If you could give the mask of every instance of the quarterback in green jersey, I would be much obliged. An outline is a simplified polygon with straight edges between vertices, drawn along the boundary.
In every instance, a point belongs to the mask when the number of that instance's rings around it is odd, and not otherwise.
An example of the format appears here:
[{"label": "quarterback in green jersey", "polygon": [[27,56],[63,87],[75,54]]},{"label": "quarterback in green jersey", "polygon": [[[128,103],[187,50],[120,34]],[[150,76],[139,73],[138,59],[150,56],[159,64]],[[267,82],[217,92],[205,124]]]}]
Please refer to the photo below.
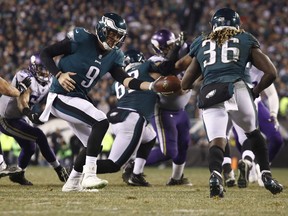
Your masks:
[{"label": "quarterback in green jersey", "polygon": [[[114,79],[128,88],[138,90],[152,90],[153,82],[141,81],[131,77],[124,71],[123,66],[124,54],[119,48],[124,41],[127,34],[127,27],[124,19],[120,16],[114,13],[105,13],[97,24],[95,33],[91,33],[82,28],[75,28],[67,34],[65,39],[49,46],[45,47],[41,53],[41,60],[49,71],[55,76],[49,92],[45,109],[40,118],[44,122],[48,120],[50,113],[56,117],[67,121],[74,133],[81,141],[84,146],[83,150],[78,156],[75,162],[74,168],[62,189],[63,192],[76,191],[84,191],[88,190],[97,191],[97,189],[105,187],[108,183],[106,180],[99,179],[96,175],[97,166],[96,165],[97,157],[101,150],[101,142],[108,128],[109,123],[105,114],[94,106],[87,96],[90,90],[102,76],[109,72]],[[53,57],[62,55],[57,66]]]},{"label": "quarterback in green jersey", "polygon": [[[209,151],[209,169],[211,174],[209,182],[210,192],[210,197],[224,197],[223,181],[221,175],[222,171],[223,154],[227,141],[227,136],[230,129],[228,123],[231,121],[243,129],[247,137],[247,146],[250,145],[259,163],[265,188],[274,194],[280,193],[283,189],[282,185],[272,178],[269,165],[267,145],[259,130],[257,115],[254,104],[254,100],[259,94],[263,90],[272,84],[276,77],[277,72],[275,67],[267,55],[263,53],[257,40],[249,33],[240,28],[240,17],[236,12],[229,8],[221,8],[212,16],[211,23],[212,29],[211,33],[206,36],[202,35],[195,39],[190,47],[190,53],[176,63],[176,68],[187,68],[184,76],[182,80],[182,89],[190,89],[197,78],[202,76],[203,80],[203,84],[200,90],[198,105],[202,110],[202,114],[208,140],[210,144]],[[265,73],[259,83],[252,89],[249,88],[250,78],[245,68],[248,62],[250,62],[259,69]],[[250,173],[246,163],[240,160],[238,166],[241,175],[245,178]]]}]

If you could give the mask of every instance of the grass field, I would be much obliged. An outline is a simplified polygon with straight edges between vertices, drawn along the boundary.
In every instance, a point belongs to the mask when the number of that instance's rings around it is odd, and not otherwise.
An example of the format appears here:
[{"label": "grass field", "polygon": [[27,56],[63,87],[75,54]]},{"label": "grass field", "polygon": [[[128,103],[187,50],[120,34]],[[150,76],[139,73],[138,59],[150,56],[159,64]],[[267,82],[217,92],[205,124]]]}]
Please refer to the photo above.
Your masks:
[{"label": "grass field", "polygon": [[275,178],[284,185],[284,192],[275,196],[268,191],[255,184],[250,184],[248,188],[242,189],[235,187],[226,189],[225,197],[222,199],[209,198],[209,193],[208,182],[209,174],[207,168],[187,168],[184,173],[193,183],[193,187],[183,186],[168,187],[164,185],[169,178],[171,172],[170,168],[161,169],[149,167],[144,169],[147,179],[153,186],[148,188],[127,186],[122,182],[121,173],[100,175],[99,176],[108,180],[110,185],[96,193],[75,192],[65,193],[61,192],[62,183],[58,179],[52,168],[42,167],[29,167],[26,173],[27,178],[34,183],[34,186],[21,186],[10,182],[7,177],[0,179],[0,198],[1,216],[19,215],[24,216],[66,216],[79,215],[83,216],[96,215],[172,215],[247,215],[255,216],[262,215],[288,215],[288,192],[286,189],[288,185],[288,169],[279,169],[273,168],[272,171]]}]

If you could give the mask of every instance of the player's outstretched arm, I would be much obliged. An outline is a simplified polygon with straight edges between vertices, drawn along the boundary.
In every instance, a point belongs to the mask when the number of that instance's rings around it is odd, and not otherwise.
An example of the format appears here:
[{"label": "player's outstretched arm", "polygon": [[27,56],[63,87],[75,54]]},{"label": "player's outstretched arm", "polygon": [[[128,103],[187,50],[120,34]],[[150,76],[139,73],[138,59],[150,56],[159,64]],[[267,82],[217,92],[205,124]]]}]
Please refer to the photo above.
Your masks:
[{"label": "player's outstretched arm", "polygon": [[1,94],[13,97],[17,97],[21,94],[20,93],[18,89],[14,87],[4,79],[0,77],[0,94]]}]

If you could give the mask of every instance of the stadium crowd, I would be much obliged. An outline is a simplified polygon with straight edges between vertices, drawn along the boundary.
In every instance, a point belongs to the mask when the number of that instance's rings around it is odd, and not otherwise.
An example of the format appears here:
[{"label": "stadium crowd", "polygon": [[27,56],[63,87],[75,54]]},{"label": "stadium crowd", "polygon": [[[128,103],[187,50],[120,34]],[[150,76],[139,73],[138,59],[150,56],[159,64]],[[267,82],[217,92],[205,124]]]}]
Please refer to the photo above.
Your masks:
[{"label": "stadium crowd", "polygon": [[[263,51],[268,54],[278,70],[279,76],[275,83],[280,99],[280,115],[285,119],[288,111],[288,27],[288,22],[286,18],[288,10],[288,2],[284,0],[273,0],[267,1],[253,0],[249,1],[243,0],[239,1],[229,0],[224,1],[214,0],[205,1],[197,0],[141,0],[137,1],[123,0],[101,0],[97,1],[79,0],[57,0],[53,1],[43,0],[12,0],[8,1],[0,1],[0,76],[10,81],[17,70],[26,66],[28,57],[51,43],[61,40],[70,29],[76,26],[81,26],[91,31],[96,31],[90,27],[95,26],[101,15],[107,12],[114,12],[120,14],[126,21],[128,25],[128,35],[122,47],[123,51],[133,48],[141,50],[148,59],[152,54],[152,49],[149,44],[152,34],[159,29],[168,28],[177,35],[182,31],[187,32],[189,42],[203,32],[207,32],[211,29],[207,25],[207,21],[216,10],[222,7],[229,7],[237,10],[240,15],[244,29],[256,36],[260,43]],[[110,88],[113,80],[108,76],[95,86],[90,95],[99,109],[106,113],[115,106],[116,98],[112,93]],[[196,95],[194,94],[186,108],[191,119],[198,117],[196,102]]]}]

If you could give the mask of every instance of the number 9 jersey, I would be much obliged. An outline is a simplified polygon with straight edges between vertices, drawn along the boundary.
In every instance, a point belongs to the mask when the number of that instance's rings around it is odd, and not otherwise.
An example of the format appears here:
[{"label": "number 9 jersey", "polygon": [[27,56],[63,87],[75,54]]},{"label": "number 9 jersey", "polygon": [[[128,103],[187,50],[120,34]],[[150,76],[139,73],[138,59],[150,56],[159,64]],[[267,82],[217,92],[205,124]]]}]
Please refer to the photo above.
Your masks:
[{"label": "number 9 jersey", "polygon": [[118,48],[114,48],[107,53],[103,54],[101,50],[97,41],[96,35],[92,34],[83,28],[76,28],[67,34],[67,36],[71,41],[71,54],[62,57],[59,62],[58,67],[62,72],[72,72],[77,73],[76,75],[71,77],[76,83],[74,91],[69,93],[64,90],[56,78],[53,79],[53,83],[51,87],[50,91],[59,94],[81,97],[81,93],[82,94],[82,98],[86,96],[92,87],[96,84],[98,80],[108,72],[111,68],[119,66],[122,67],[124,59],[124,53]]}]

